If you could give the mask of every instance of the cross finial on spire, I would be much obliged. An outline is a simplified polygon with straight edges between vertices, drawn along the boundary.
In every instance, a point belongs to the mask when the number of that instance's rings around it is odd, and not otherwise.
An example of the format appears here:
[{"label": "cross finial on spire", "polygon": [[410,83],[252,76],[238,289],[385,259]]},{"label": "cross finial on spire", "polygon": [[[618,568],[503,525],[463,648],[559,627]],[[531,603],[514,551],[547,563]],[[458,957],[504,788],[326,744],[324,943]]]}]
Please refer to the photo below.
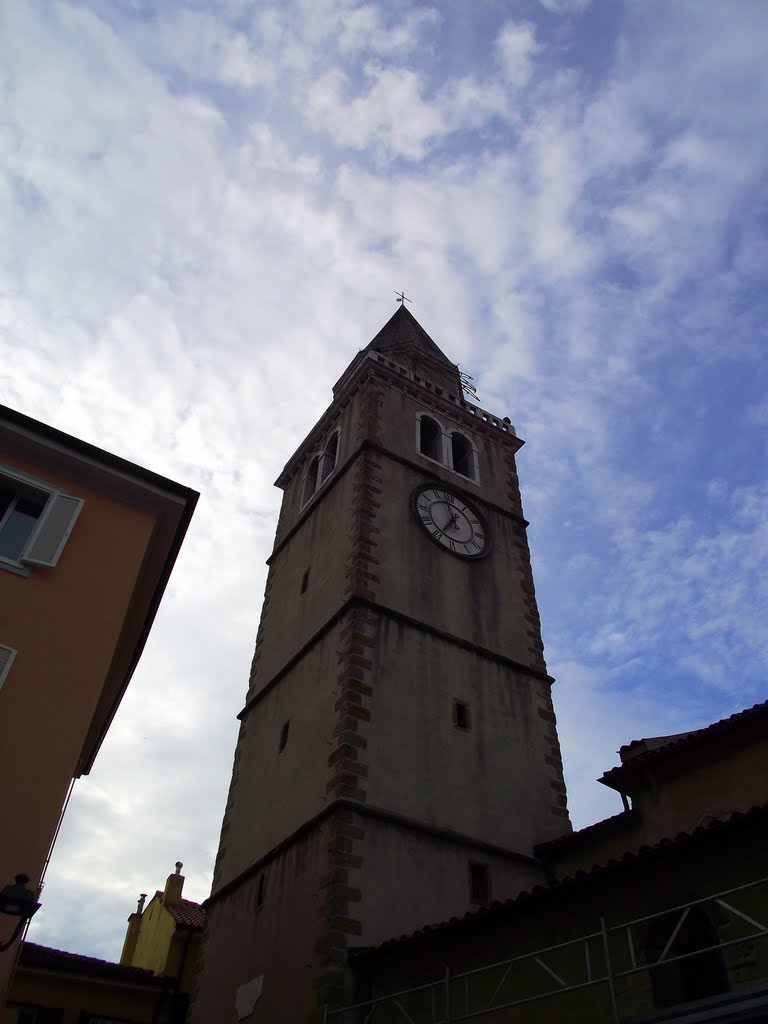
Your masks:
[{"label": "cross finial on spire", "polygon": [[404,295],[404,292],[397,292],[395,289],[395,293],[398,297],[398,300],[401,305],[404,305],[405,301],[412,302],[412,300]]}]

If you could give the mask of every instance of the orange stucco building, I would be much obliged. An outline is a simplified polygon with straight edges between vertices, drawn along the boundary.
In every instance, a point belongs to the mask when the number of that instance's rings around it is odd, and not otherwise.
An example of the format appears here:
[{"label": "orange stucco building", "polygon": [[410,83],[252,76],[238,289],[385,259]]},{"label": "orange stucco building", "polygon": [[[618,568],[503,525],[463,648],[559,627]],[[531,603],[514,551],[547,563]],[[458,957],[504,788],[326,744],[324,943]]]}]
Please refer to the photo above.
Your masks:
[{"label": "orange stucco building", "polygon": [[[39,886],[72,780],[88,773],[139,659],[198,498],[196,492],[5,407],[0,407],[0,802],[6,824],[0,849],[0,888],[21,872],[29,876],[32,890]],[[0,955],[0,1007],[16,950]]]}]

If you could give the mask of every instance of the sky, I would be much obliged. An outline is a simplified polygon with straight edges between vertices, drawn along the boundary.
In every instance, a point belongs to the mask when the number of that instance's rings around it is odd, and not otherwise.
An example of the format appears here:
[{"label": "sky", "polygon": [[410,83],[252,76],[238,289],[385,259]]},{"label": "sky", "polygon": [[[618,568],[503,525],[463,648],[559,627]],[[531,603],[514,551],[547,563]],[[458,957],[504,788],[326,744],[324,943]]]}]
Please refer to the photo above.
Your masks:
[{"label": "sky", "polygon": [[91,774],[76,783],[29,939],[115,960],[139,892],[154,892],[182,860],[188,899],[207,897],[280,497],[272,482],[331,399],[331,385],[392,314],[401,288],[421,325],[475,383],[480,406],[510,419],[525,442],[518,465],[574,827],[620,811],[618,795],[595,782],[629,740],[697,728],[766,698],[765,461],[768,228],[768,5],[762,0],[439,0],[259,0],[91,2],[14,0],[0,5],[0,402],[200,491],[202,496],[139,667]]}]

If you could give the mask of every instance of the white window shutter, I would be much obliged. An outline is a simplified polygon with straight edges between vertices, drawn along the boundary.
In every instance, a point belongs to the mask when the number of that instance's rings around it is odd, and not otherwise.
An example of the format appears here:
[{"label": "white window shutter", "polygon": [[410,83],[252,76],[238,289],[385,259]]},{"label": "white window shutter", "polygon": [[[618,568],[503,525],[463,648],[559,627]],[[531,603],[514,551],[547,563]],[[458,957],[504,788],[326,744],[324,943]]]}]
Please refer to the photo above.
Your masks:
[{"label": "white window shutter", "polygon": [[55,566],[82,507],[84,500],[63,494],[57,493],[52,495],[28,543],[22,558],[22,562],[51,567]]},{"label": "white window shutter", "polygon": [[1,688],[10,669],[16,654],[16,650],[7,646],[0,645],[0,688]]}]

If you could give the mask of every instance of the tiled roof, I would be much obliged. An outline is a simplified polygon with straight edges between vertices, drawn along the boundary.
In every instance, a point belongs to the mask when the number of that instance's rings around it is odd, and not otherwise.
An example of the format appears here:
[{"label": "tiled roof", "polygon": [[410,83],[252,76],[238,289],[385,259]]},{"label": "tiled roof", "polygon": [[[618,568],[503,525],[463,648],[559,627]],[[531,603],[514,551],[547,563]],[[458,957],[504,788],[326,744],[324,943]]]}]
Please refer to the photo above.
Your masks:
[{"label": "tiled roof", "polygon": [[165,904],[163,890],[156,890],[154,898],[160,902],[175,920],[178,926],[195,930],[202,930],[205,923],[205,909],[202,904],[182,898],[175,902]]},{"label": "tiled roof", "polygon": [[627,762],[608,770],[598,781],[613,788],[635,768],[677,753],[681,750],[709,740],[714,736],[727,733],[754,723],[762,719],[768,720],[768,701],[764,701],[744,710],[696,731],[681,734],[677,737],[670,737],[670,742],[652,748],[640,753],[632,754],[632,749],[650,741],[646,740],[636,740],[622,747],[620,751],[623,758],[629,756]]},{"label": "tiled roof", "polygon": [[113,980],[162,987],[166,982],[166,978],[155,976],[151,970],[114,963],[96,958],[68,952],[25,941],[22,946],[19,962],[21,966],[106,978]]},{"label": "tiled roof", "polygon": [[598,835],[621,831],[623,827],[640,821],[640,814],[634,810],[628,810],[591,824],[579,830],[565,834],[537,845],[534,852],[537,856],[546,858],[553,853],[558,852],[565,848],[580,845],[582,841],[592,840]]},{"label": "tiled roof", "polygon": [[205,923],[205,910],[201,904],[185,899],[180,899],[179,901],[171,904],[166,904],[166,908],[179,926],[193,930],[202,930]]},{"label": "tiled roof", "polygon": [[710,821],[697,827],[690,832],[683,832],[672,838],[663,839],[652,846],[644,846],[635,852],[627,852],[619,859],[612,859],[601,865],[596,865],[587,871],[581,871],[546,886],[537,886],[506,901],[496,901],[489,907],[469,912],[462,917],[423,927],[409,934],[388,940],[375,948],[357,950],[356,955],[361,957],[391,950],[407,942],[422,940],[434,934],[479,927],[490,921],[500,921],[512,916],[518,911],[527,909],[534,902],[556,899],[582,886],[592,884],[611,874],[627,870],[660,857],[686,852],[693,845],[712,839],[733,839],[740,829],[753,829],[761,826],[765,830],[768,825],[768,804],[742,812],[735,812],[728,819]]}]

